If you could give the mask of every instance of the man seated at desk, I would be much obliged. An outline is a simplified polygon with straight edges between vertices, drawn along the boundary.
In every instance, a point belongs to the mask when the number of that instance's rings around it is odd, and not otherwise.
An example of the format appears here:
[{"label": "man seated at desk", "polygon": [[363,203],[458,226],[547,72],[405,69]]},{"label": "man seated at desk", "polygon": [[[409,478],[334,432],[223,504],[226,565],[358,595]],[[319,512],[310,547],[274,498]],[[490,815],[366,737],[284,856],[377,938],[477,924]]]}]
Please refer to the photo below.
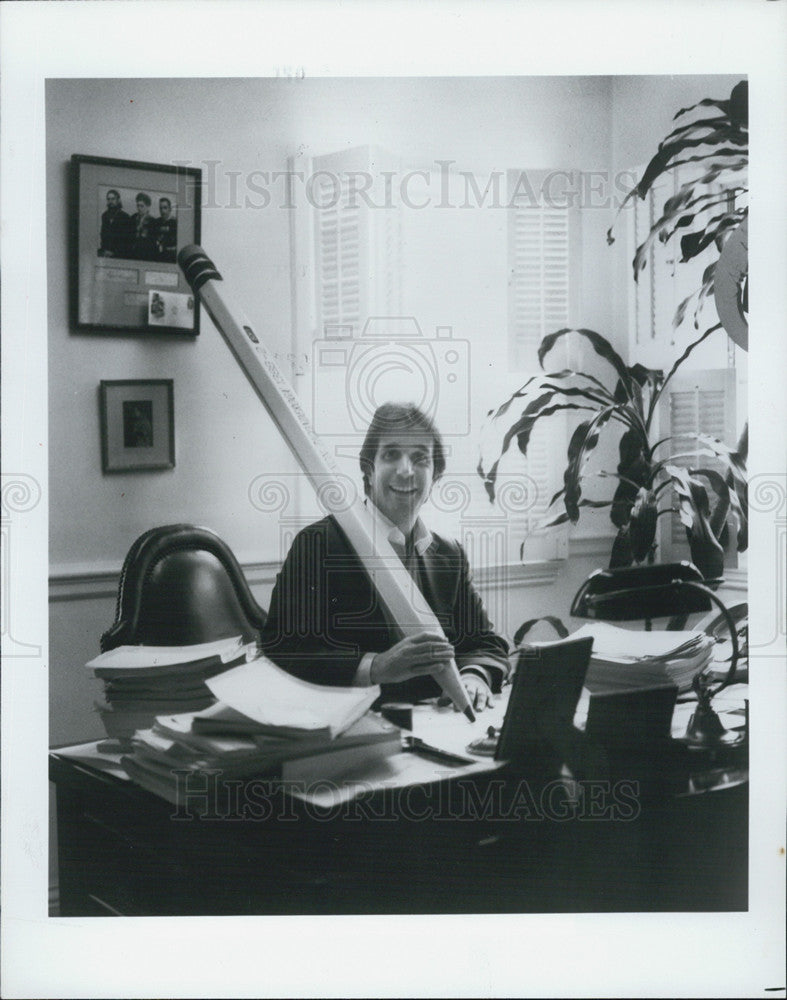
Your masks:
[{"label": "man seated at desk", "polygon": [[382,685],[383,701],[416,701],[442,694],[432,673],[454,657],[471,702],[478,711],[490,705],[492,692],[498,692],[509,671],[507,642],[494,632],[471,580],[468,562],[461,545],[429,531],[417,515],[446,466],[441,436],[431,420],[413,405],[389,403],[377,408],[359,455],[364,488],[377,530],[384,532],[443,627],[445,637],[430,630],[399,640],[361,563],[333,517],[327,517],[302,530],[295,539],[275,584],[262,640],[264,653],[286,670],[310,682],[339,685]]}]

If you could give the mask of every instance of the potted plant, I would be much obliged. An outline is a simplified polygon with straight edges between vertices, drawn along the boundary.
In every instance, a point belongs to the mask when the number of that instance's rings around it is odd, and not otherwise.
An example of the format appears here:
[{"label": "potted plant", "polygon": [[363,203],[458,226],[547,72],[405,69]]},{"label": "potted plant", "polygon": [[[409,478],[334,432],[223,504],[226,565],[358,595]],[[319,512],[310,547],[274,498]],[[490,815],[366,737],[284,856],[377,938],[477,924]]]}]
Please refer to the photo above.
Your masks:
[{"label": "potted plant", "polygon": [[[740,452],[709,436],[699,435],[700,453],[720,461],[726,474],[708,467],[684,468],[675,463],[686,456],[678,439],[652,440],[652,430],[658,403],[672,377],[693,350],[716,326],[691,343],[667,374],[638,364],[628,367],[606,338],[594,331],[562,329],[543,338],[537,355],[543,369],[545,359],[560,340],[575,333],[609,364],[614,376],[611,385],[585,372],[566,369],[532,377],[489,416],[497,423],[508,415],[515,402],[524,401],[524,407],[505,430],[497,457],[487,468],[483,456],[478,468],[490,500],[494,500],[500,461],[514,442],[525,457],[536,422],[563,411],[585,411],[593,415],[579,423],[569,440],[563,486],[551,499],[550,508],[560,503],[563,509],[544,524],[543,528],[579,520],[582,507],[610,508],[610,516],[618,531],[611,553],[610,569],[653,559],[657,518],[673,511],[672,504],[665,508],[661,498],[672,495],[688,535],[693,560],[706,578],[719,577],[723,566],[723,548],[728,539],[727,516],[733,521],[739,552],[747,546],[745,462]],[[585,468],[603,433],[610,433],[615,427],[624,429],[619,442],[619,462],[616,471],[604,471],[597,475],[618,480],[614,495],[604,500],[583,495]],[[663,455],[668,441],[678,448]]]},{"label": "potted plant", "polygon": [[[675,463],[688,456],[677,439],[652,440],[657,406],[673,376],[697,346],[723,326],[721,322],[710,326],[684,350],[667,374],[638,364],[628,366],[605,337],[589,329],[561,329],[543,338],[537,355],[540,367],[557,343],[573,332],[610,365],[612,378],[608,384],[586,372],[564,369],[533,377],[488,416],[498,426],[515,405],[524,404],[504,433],[497,457],[488,465],[483,455],[477,469],[493,502],[500,460],[514,442],[525,456],[535,423],[560,411],[585,411],[593,414],[576,426],[569,443],[563,486],[549,504],[563,507],[543,527],[578,521],[582,507],[609,507],[611,520],[618,530],[610,558],[611,569],[654,559],[657,519],[676,508],[686,529],[693,560],[708,580],[721,575],[731,520],[739,552],[748,546],[745,468],[747,445],[746,427],[736,448],[706,435],[698,435],[702,455],[718,461],[724,472],[704,465],[687,469]],[[675,114],[676,128],[662,141],[640,180],[623,201],[646,196],[659,176],[684,168],[694,172],[664,204],[660,216],[636,251],[633,262],[635,281],[645,266],[649,248],[655,239],[664,243],[679,237],[682,263],[691,260],[712,246],[720,253],[704,270],[700,287],[678,305],[672,326],[680,326],[694,298],[693,326],[697,331],[704,302],[713,294],[726,329],[739,345],[746,348],[746,245],[748,140],[748,93],[746,81],[739,82],[726,100],[706,99]],[[618,469],[598,474],[618,480],[613,498],[597,499],[582,495],[586,465],[600,437],[621,428]],[[614,242],[610,228],[608,242]]]},{"label": "potted plant", "polygon": [[[736,84],[727,100],[705,99],[676,113],[674,120],[679,123],[659,145],[637,185],[629,191],[617,214],[635,197],[645,198],[662,175],[691,170],[691,175],[681,174],[682,182],[674,195],[665,201],[661,213],[636,251],[632,262],[635,282],[646,265],[648,251],[656,239],[663,244],[679,238],[681,263],[688,263],[710,248],[716,247],[719,255],[704,268],[700,288],[679,303],[672,327],[681,325],[691,302],[695,298],[694,327],[699,328],[699,316],[707,299],[713,294],[720,318],[728,335],[745,350],[748,344],[745,314],[747,310],[748,136],[748,83],[744,80]],[[607,233],[608,244],[614,243],[613,226]]]}]

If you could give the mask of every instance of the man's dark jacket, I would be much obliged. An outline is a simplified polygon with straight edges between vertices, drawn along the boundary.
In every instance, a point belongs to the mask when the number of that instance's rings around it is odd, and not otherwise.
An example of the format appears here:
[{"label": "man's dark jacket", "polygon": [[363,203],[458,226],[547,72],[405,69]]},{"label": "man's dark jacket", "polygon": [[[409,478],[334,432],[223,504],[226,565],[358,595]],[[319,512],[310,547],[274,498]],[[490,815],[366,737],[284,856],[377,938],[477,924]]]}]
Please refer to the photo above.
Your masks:
[{"label": "man's dark jacket", "polygon": [[[328,517],[302,530],[295,538],[274,587],[262,641],[264,653],[289,672],[310,682],[350,686],[364,653],[386,651],[403,636],[390,623],[376,591],[355,552],[334,519]],[[417,582],[455,651],[459,668],[475,663],[485,668],[497,692],[509,671],[508,644],[493,631],[471,579],[468,563],[461,545],[433,534],[429,547],[417,559]],[[398,684],[383,685],[383,697],[414,701],[442,693],[434,678],[426,676]]]}]

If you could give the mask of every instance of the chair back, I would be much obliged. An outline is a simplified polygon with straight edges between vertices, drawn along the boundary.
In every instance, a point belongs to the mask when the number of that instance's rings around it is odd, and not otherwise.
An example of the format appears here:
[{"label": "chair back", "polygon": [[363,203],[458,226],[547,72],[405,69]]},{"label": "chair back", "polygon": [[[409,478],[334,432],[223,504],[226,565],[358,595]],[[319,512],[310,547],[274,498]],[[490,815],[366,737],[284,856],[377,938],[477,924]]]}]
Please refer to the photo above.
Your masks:
[{"label": "chair back", "polygon": [[210,529],[186,524],[175,524],[154,528],[142,534],[132,545],[124,561],[119,582],[115,622],[101,637],[101,652],[126,644],[165,645],[185,645],[208,642],[241,634],[246,642],[258,641],[267,614],[256,602],[235,556],[223,540]]}]

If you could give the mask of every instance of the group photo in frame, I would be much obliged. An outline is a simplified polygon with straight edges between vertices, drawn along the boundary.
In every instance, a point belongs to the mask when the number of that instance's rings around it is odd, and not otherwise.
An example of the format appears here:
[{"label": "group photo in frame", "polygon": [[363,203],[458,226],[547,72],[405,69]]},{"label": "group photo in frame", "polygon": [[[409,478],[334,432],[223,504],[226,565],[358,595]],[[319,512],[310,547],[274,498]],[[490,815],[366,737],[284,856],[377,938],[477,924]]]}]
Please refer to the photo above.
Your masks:
[{"label": "group photo in frame", "polygon": [[72,179],[71,229],[72,307],[74,326],[81,331],[129,333],[174,333],[192,335],[199,334],[199,306],[177,264],[177,253],[183,246],[200,242],[201,170],[168,164],[156,164],[74,154],[71,159]]},{"label": "group photo in frame", "polygon": [[102,472],[107,473],[172,469],[175,465],[174,414],[174,388],[172,379],[153,380],[102,380],[100,387],[100,408],[102,455]]}]

